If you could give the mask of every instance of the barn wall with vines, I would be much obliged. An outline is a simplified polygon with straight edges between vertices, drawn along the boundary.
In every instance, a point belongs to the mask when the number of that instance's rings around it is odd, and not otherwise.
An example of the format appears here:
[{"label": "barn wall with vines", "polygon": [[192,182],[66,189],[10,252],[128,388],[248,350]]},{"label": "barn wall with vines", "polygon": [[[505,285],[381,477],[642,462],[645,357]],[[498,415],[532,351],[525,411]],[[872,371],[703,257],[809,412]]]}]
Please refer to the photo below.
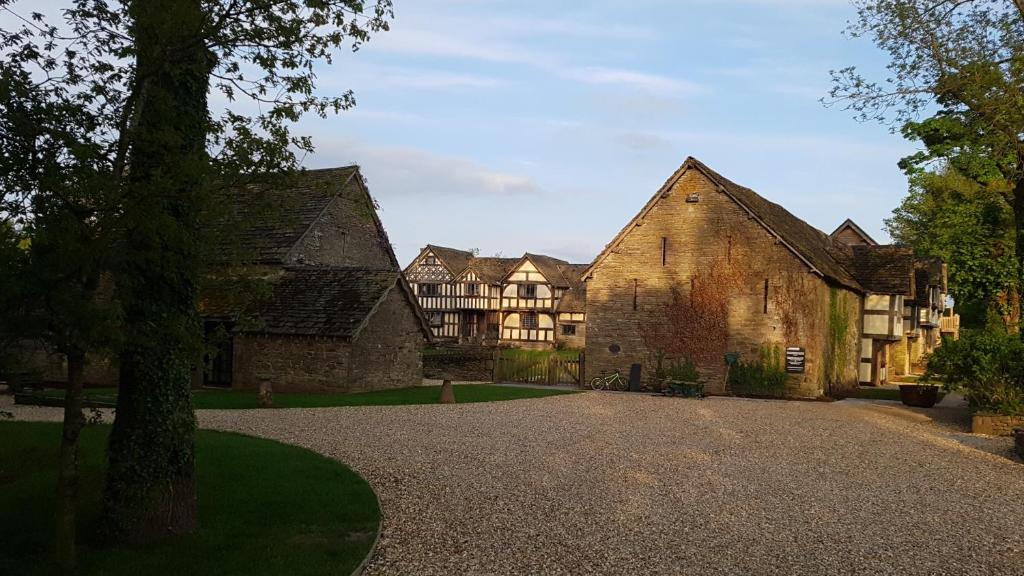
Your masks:
[{"label": "barn wall with vines", "polygon": [[837,298],[854,319],[860,297],[844,289],[831,287],[749,214],[699,172],[690,170],[595,268],[588,284],[587,375],[617,371],[627,375],[631,364],[640,362],[647,377],[652,378],[658,360],[689,359],[697,363],[712,392],[726,392],[724,353],[737,351],[743,360],[756,360],[762,345],[797,346],[806,349],[806,372],[789,376],[788,390],[792,396],[817,396],[828,393],[831,381],[856,380],[857,339],[855,327],[835,342],[830,341],[829,306]]}]

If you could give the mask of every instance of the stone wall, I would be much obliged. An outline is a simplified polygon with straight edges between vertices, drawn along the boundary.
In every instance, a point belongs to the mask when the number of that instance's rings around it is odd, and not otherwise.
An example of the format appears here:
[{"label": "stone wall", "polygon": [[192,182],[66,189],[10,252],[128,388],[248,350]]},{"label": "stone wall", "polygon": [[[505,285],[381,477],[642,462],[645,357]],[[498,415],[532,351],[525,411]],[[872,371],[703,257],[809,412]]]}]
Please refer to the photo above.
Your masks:
[{"label": "stone wall", "polygon": [[288,257],[288,261],[311,265],[356,266],[380,269],[391,269],[395,267],[388,254],[389,246],[386,235],[376,224],[373,207],[367,196],[354,184],[347,187],[343,193],[332,201],[321,216],[294,247]]},{"label": "stone wall", "polygon": [[400,287],[396,286],[374,312],[354,342],[350,370],[351,390],[371,390],[412,386],[422,384],[422,349],[426,341],[412,305],[402,292]]},{"label": "stone wall", "polygon": [[234,367],[232,388],[244,390],[258,390],[261,377],[267,377],[276,392],[350,392],[349,370],[350,344],[342,339],[293,336],[242,334],[235,336],[233,357]]},{"label": "stone wall", "polygon": [[[806,353],[806,372],[790,376],[790,395],[818,396],[829,392],[829,372],[837,373],[835,388],[856,387],[859,352],[858,324],[861,312],[858,294],[831,286],[815,274],[784,245],[699,172],[691,169],[595,270],[588,282],[588,331],[586,339],[587,378],[617,370],[627,375],[631,363],[642,363],[647,378],[653,370],[652,326],[666,323],[666,309],[673,301],[673,289],[681,299],[689,298],[695,276],[722,283],[726,344],[692,359],[709,381],[707,388],[712,393],[726,392],[724,352],[739,352],[743,360],[755,360],[762,344],[803,347]],[[831,299],[846,307],[848,318],[837,358],[829,358],[829,320]],[[691,193],[698,195],[698,202],[686,202]],[[765,280],[768,284],[766,313],[765,308]],[[666,247],[663,265],[663,237]]]},{"label": "stone wall", "polygon": [[371,316],[353,343],[333,337],[315,337],[241,334],[234,337],[233,389],[257,390],[261,377],[267,377],[276,392],[306,392],[347,393],[419,385],[422,378],[422,347],[425,341],[411,305],[396,286]]},{"label": "stone wall", "polygon": [[[15,373],[26,373],[30,379],[38,379],[47,384],[60,385],[67,382],[67,365],[65,356],[54,351],[40,341],[23,340],[10,345],[5,352],[10,358],[12,365],[8,368]],[[86,387],[117,387],[119,380],[119,374],[116,358],[107,353],[87,353],[86,358],[86,366],[84,372],[84,379]]]},{"label": "stone wall", "polygon": [[1024,416],[1012,416],[992,414],[974,414],[972,417],[972,433],[996,436],[1012,436],[1014,428],[1024,428]]},{"label": "stone wall", "polygon": [[[567,348],[578,349],[584,349],[586,344],[586,332],[587,330],[585,322],[564,322],[560,320],[556,322],[555,333],[555,340],[557,345]],[[573,336],[562,335],[562,324],[571,324],[576,326],[576,334]]]}]

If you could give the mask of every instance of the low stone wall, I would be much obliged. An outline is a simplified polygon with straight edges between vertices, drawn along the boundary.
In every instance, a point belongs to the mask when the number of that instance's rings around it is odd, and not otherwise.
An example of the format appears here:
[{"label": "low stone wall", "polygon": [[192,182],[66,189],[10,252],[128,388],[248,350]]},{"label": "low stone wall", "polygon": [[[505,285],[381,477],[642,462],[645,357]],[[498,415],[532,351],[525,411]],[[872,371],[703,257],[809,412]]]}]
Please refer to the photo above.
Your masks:
[{"label": "low stone wall", "polygon": [[976,414],[972,416],[972,433],[996,436],[1012,436],[1014,428],[1024,427],[1024,416],[1013,416],[989,414]]},{"label": "low stone wall", "polygon": [[487,382],[491,381],[493,375],[495,350],[488,348],[453,347],[430,350],[423,354],[423,377],[430,379],[447,379],[459,381],[476,381]]}]

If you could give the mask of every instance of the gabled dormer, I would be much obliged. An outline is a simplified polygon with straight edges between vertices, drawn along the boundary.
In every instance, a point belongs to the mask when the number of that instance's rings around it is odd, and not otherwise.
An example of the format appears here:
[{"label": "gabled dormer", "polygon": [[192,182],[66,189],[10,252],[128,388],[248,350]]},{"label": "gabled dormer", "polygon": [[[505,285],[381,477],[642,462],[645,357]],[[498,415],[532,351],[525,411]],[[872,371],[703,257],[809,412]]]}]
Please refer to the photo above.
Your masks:
[{"label": "gabled dormer", "polygon": [[848,218],[830,234],[830,238],[835,241],[850,246],[859,245],[876,246],[879,244],[851,219]]},{"label": "gabled dormer", "polygon": [[527,253],[505,277],[503,284],[501,305],[503,309],[553,309],[556,302],[552,282],[548,275],[544,274],[536,262],[536,258]]}]

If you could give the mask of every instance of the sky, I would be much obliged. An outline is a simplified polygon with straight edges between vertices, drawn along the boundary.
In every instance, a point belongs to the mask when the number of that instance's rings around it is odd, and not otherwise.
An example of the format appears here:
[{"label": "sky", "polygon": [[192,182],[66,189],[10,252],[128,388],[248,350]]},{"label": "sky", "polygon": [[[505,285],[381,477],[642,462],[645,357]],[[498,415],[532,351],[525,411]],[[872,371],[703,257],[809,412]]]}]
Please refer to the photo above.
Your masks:
[{"label": "sky", "polygon": [[295,132],[313,136],[318,151],[303,161],[310,168],[360,164],[401,264],[406,265],[426,243],[480,251],[481,255],[517,256],[528,251],[588,263],[636,213],[688,156],[696,157],[735,182],[750,187],[827,233],[849,216],[879,241],[887,241],[882,222],[906,194],[907,183],[896,162],[916,148],[883,126],[856,122],[851,112],[818,102],[830,89],[829,70],[855,65],[880,75],[885,57],[865,39],[850,39],[841,33],[855,13],[847,0],[586,0],[396,0],[392,30],[379,34],[355,53],[346,51],[317,71],[323,95],[353,89],[358,105],[327,120],[313,116],[301,121]]}]

